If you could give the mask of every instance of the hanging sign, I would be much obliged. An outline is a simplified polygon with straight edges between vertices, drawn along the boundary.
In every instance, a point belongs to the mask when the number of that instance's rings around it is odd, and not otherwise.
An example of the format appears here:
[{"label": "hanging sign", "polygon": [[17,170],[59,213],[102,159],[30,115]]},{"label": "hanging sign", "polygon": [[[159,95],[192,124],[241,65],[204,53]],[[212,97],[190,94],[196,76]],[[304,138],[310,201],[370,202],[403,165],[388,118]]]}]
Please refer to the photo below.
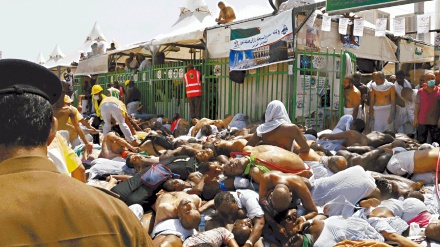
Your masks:
[{"label": "hanging sign", "polygon": [[405,17],[395,17],[393,23],[394,31],[394,35],[397,36],[405,36],[406,32],[405,31]]},{"label": "hanging sign", "polygon": [[339,21],[339,34],[343,34],[343,35],[347,34],[347,28],[349,19],[347,18],[340,18]]},{"label": "hanging sign", "polygon": [[354,28],[353,35],[356,36],[363,36],[364,26],[364,20],[362,19],[355,19],[354,22]]},{"label": "hanging sign", "polygon": [[430,25],[430,16],[428,15],[417,15],[417,33],[420,34],[429,33]]},{"label": "hanging sign", "polygon": [[378,18],[376,21],[376,25],[375,36],[385,36],[386,29],[387,23],[387,19],[385,18]]}]

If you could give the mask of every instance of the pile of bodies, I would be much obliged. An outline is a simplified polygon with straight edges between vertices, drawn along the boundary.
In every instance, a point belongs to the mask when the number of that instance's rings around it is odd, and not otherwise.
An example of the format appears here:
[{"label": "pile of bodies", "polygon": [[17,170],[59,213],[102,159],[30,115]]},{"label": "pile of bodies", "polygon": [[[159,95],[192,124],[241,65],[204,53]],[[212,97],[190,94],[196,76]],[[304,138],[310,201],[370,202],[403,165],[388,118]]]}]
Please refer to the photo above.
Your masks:
[{"label": "pile of bodies", "polygon": [[[434,184],[439,148],[426,144],[421,145],[416,141],[403,134],[390,132],[362,134],[366,123],[349,115],[343,116],[335,129],[319,133],[291,123],[283,103],[277,100],[270,102],[265,113],[264,123],[250,126],[245,115],[227,116],[222,120],[199,119],[189,123],[177,115],[168,126],[165,118],[155,118],[146,122],[134,121],[143,131],[137,132],[139,146],[133,146],[113,131],[102,137],[101,150],[78,152],[88,165],[88,184],[98,187],[125,202],[136,214],[156,246],[390,246],[406,246],[435,245],[436,241],[440,242],[439,202]],[[162,164],[170,170],[170,176],[154,177],[152,172],[158,171],[157,164]],[[338,146],[337,152],[332,149],[334,145]]]}]

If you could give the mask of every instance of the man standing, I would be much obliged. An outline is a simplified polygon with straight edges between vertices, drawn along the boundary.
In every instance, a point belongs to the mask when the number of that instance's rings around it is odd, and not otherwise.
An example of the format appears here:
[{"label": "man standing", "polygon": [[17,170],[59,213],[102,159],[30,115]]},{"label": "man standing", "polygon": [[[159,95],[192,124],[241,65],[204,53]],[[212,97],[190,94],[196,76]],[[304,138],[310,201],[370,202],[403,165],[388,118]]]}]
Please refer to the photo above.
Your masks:
[{"label": "man standing", "polygon": [[[105,136],[111,130],[112,124],[112,118],[118,123],[121,130],[124,135],[125,139],[133,146],[138,146],[137,141],[134,135],[135,131],[131,125],[127,115],[127,111],[125,105],[119,100],[113,97],[107,97],[102,94],[103,88],[99,85],[94,85],[92,88],[93,99],[95,104],[96,113],[97,117],[103,119],[104,122],[103,133]],[[98,128],[94,126],[92,127]]]},{"label": "man standing", "polygon": [[220,1],[218,4],[218,6],[220,9],[219,17],[214,20],[219,24],[229,23],[234,21],[236,18],[235,13],[232,7],[228,6],[226,6],[224,2]]},{"label": "man standing", "polygon": [[404,130],[404,125],[408,120],[408,115],[405,106],[405,100],[402,96],[402,89],[404,88],[408,88],[412,89],[412,86],[410,82],[405,79],[405,76],[403,71],[400,70],[396,72],[396,82],[395,80],[394,85],[396,96],[396,109],[394,125],[395,125],[395,132],[405,133]]},{"label": "man standing", "polygon": [[65,72],[63,76],[66,84],[68,85],[68,90],[64,93],[70,97],[72,97],[73,89],[73,80],[74,76],[70,68],[67,68],[67,72]]},{"label": "man standing", "polygon": [[370,127],[368,123],[369,119],[369,88],[361,82],[362,78],[362,74],[358,71],[353,74],[353,84],[361,93],[361,108],[360,108],[363,119],[366,124],[365,128],[369,131]]},{"label": "man standing", "polygon": [[192,64],[186,65],[187,71],[184,76],[184,80],[186,88],[186,95],[188,99],[190,110],[190,115],[191,119],[195,118],[200,119],[201,117],[201,112],[202,90],[202,79],[201,72],[195,69]]},{"label": "man standing", "polygon": [[120,95],[120,91],[117,89],[113,87],[111,83],[108,83],[107,86],[107,96],[111,97],[115,97],[115,98],[119,99]]},{"label": "man standing", "polygon": [[440,142],[440,134],[438,130],[439,120],[439,104],[438,100],[440,95],[440,90],[435,84],[435,75],[432,73],[428,73],[424,76],[428,86],[420,88],[417,94],[414,111],[414,125],[417,130],[417,140],[421,143],[427,143],[428,130],[431,135],[432,142]]},{"label": "man standing", "polygon": [[371,83],[370,104],[370,121],[374,122],[372,130],[375,131],[382,132],[386,130],[394,130],[393,123],[395,112],[395,92],[394,85],[386,80],[383,72],[379,71],[374,74],[373,77],[374,82]]},{"label": "man standing", "polygon": [[129,115],[133,114],[137,114],[140,103],[141,97],[141,93],[139,89],[135,87],[134,81],[130,80],[126,80],[125,85],[127,88],[125,100],[125,103],[127,107],[127,112]]},{"label": "man standing", "polygon": [[[54,139],[57,122],[53,115],[51,104],[55,103],[61,96],[62,88],[60,81],[51,71],[39,65],[24,60],[12,59],[2,59],[0,63],[0,120],[1,124],[0,133],[0,185],[2,189],[0,211],[6,212],[0,216],[1,225],[0,245],[5,246],[30,245],[113,246],[151,246],[151,240],[145,233],[139,221],[123,202],[76,180],[59,173],[54,165],[47,157],[47,145]],[[78,214],[80,208],[85,210]]]},{"label": "man standing", "polygon": [[345,77],[343,82],[344,90],[345,101],[344,108],[344,115],[352,115],[354,120],[358,118],[362,119],[361,97],[361,92],[353,85],[354,83],[354,78],[350,76],[346,76],[348,77]]}]

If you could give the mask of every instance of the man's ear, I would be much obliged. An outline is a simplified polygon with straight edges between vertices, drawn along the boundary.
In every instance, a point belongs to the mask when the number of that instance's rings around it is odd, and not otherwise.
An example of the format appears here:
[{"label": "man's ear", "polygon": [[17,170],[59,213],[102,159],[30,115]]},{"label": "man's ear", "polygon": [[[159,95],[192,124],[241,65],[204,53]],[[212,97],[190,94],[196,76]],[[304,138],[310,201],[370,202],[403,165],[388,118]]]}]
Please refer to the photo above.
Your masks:
[{"label": "man's ear", "polygon": [[47,142],[47,146],[49,146],[53,140],[55,138],[58,126],[57,119],[54,117],[52,117],[52,124],[51,128]]}]

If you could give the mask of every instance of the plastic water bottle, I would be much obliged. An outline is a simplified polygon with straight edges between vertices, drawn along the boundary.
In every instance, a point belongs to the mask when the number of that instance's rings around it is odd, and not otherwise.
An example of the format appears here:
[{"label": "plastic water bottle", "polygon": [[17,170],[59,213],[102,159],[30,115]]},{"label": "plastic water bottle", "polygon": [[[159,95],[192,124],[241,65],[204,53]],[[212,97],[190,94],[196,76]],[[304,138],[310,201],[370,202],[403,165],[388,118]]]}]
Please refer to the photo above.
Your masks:
[{"label": "plastic water bottle", "polygon": [[200,223],[198,227],[198,231],[200,232],[204,232],[205,230],[205,226],[206,222],[205,218],[205,214],[201,214],[201,219]]}]

